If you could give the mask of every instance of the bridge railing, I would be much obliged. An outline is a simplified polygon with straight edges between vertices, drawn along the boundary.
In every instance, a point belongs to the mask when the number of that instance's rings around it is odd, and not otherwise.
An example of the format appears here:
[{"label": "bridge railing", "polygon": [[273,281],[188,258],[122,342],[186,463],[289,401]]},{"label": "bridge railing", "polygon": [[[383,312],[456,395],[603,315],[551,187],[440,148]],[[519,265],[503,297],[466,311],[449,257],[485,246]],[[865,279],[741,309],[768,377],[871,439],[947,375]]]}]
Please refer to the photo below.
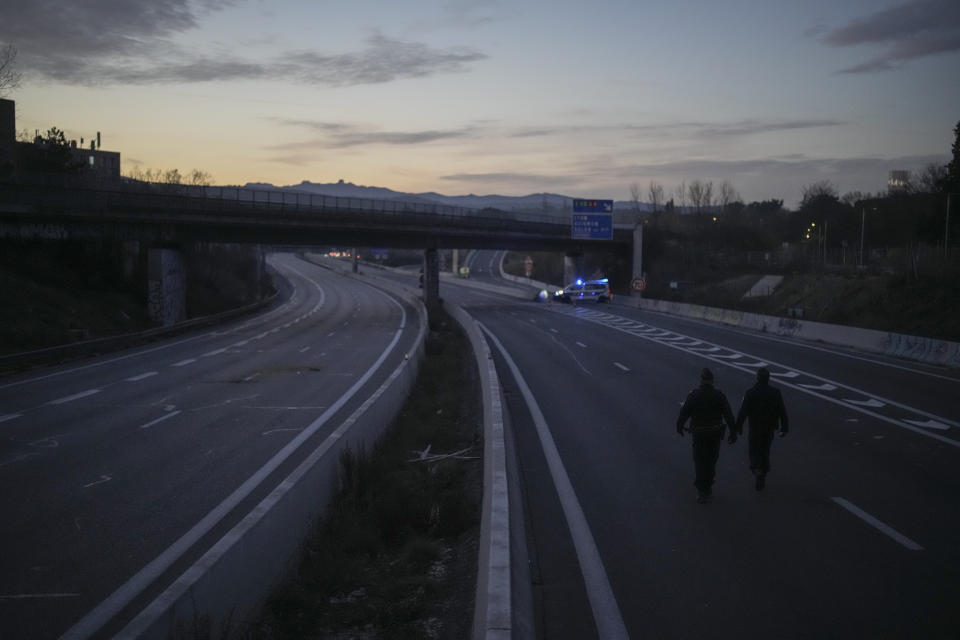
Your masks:
[{"label": "bridge railing", "polygon": [[[486,208],[482,209],[399,199],[373,199],[333,196],[302,191],[251,188],[236,186],[207,186],[140,182],[128,180],[114,180],[67,174],[20,173],[0,183],[0,197],[4,189],[4,185],[41,188],[48,192],[60,190],[80,190],[88,195],[101,194],[96,200],[108,200],[110,194],[121,194],[128,198],[136,198],[138,202],[162,201],[166,207],[176,206],[174,199],[181,199],[186,208],[196,209],[200,201],[231,202],[253,207],[259,206],[306,211],[314,210],[354,212],[361,211],[395,214],[425,214],[466,218],[548,224],[568,224],[565,214],[554,215]],[[614,223],[618,226],[635,223],[636,215],[629,212],[614,212]],[[215,205],[212,209],[222,209]]]}]

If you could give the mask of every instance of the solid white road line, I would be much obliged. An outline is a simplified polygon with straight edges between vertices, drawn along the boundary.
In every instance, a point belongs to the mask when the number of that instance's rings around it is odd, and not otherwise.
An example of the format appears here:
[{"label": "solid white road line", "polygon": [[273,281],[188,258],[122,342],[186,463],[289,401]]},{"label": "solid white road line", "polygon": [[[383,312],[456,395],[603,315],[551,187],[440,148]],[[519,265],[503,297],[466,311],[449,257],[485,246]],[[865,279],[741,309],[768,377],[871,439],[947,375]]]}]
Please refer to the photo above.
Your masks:
[{"label": "solid white road line", "polygon": [[100,392],[100,389],[91,389],[49,402],[48,405],[59,405],[96,394]]},{"label": "solid white road line", "polygon": [[176,363],[170,366],[179,367],[185,366],[187,365],[196,362],[196,358],[189,358],[191,359],[186,359]]},{"label": "solid white road line", "polygon": [[16,413],[14,414],[8,414],[0,417],[0,423],[16,419],[22,417],[23,413]]},{"label": "solid white road line", "polygon": [[566,520],[571,533],[599,636],[605,640],[628,640],[629,637],[614,594],[586,518],[564,466],[550,430],[536,400],[512,358],[500,342],[483,324],[478,324],[498,349],[506,362],[525,400],[534,422],[553,482],[558,493]]},{"label": "solid white road line", "polygon": [[910,550],[919,551],[924,550],[922,546],[885,524],[876,518],[845,499],[841,497],[832,497],[831,500],[902,545]]}]

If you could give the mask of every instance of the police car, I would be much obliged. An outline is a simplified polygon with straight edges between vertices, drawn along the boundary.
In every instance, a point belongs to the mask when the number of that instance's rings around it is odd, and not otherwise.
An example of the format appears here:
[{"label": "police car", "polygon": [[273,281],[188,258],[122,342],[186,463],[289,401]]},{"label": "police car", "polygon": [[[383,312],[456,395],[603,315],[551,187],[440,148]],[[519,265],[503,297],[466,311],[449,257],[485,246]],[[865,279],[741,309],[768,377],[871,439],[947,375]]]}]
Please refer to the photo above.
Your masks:
[{"label": "police car", "polygon": [[607,278],[595,280],[586,280],[579,279],[563,288],[556,291],[553,296],[553,300],[571,303],[575,303],[587,300],[595,301],[599,303],[612,301],[613,295],[609,287],[609,283]]}]

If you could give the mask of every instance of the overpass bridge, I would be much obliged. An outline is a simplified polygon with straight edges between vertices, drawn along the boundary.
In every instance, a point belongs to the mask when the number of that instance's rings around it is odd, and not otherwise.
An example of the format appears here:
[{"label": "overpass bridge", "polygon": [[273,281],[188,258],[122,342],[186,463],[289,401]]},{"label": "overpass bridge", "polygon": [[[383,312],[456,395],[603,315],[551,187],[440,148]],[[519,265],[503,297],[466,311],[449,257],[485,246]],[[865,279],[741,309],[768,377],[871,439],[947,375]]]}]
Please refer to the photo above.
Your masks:
[{"label": "overpass bridge", "polygon": [[428,304],[439,296],[437,249],[495,249],[557,251],[572,256],[594,249],[619,251],[634,261],[633,274],[640,275],[641,228],[636,228],[634,214],[615,213],[612,240],[590,240],[573,237],[569,216],[521,213],[490,209],[481,210],[428,203],[336,197],[302,192],[259,189],[97,181],[54,175],[0,180],[0,239],[111,239],[137,242],[149,248],[151,313],[160,321],[176,321],[177,311],[168,314],[165,307],[176,307],[183,290],[181,248],[199,242],[294,246],[344,246],[424,249],[425,253],[425,294]]}]

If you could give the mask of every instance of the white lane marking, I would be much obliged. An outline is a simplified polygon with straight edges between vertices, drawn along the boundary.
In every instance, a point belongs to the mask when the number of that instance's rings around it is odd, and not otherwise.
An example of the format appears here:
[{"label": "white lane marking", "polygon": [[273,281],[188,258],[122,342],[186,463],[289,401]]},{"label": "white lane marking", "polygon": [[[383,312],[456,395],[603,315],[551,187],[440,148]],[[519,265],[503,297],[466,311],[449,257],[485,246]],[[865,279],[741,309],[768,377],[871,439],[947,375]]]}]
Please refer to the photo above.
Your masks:
[{"label": "white lane marking", "polygon": [[550,328],[550,331],[554,333],[559,333],[557,329],[553,328]]},{"label": "white lane marking", "polygon": [[[825,383],[818,385],[799,383],[798,382],[796,386],[811,390],[828,391],[833,391],[838,388],[836,385]],[[771,375],[777,375],[776,373]]]},{"label": "white lane marking", "polygon": [[173,364],[173,365],[170,366],[179,367],[185,366],[187,365],[196,362],[196,358],[189,358]]},{"label": "white lane marking", "polygon": [[786,378],[790,379],[794,378],[799,377],[799,373],[795,371],[785,371],[787,372],[772,373],[771,375],[778,378]]},{"label": "white lane marking", "polygon": [[92,389],[48,402],[49,405],[59,405],[96,394],[100,392],[100,389]]},{"label": "white lane marking", "polygon": [[157,371],[151,371],[135,376],[126,379],[127,382],[137,382],[159,374]]},{"label": "white lane marking", "polygon": [[844,401],[858,406],[876,408],[881,408],[885,406],[885,403],[879,401],[873,398],[864,401],[860,400],[855,400],[847,398],[843,398]]},{"label": "white lane marking", "polygon": [[618,362],[614,362],[613,364],[625,372],[629,372],[630,370],[629,368],[622,364]]},{"label": "white lane marking", "polygon": [[258,372],[244,378],[243,379],[244,382],[249,382],[256,378],[260,376],[260,372]]},{"label": "white lane marking", "polygon": [[202,354],[202,357],[209,357],[213,356],[218,355],[227,351],[227,348],[221,348],[213,351],[212,351]]},{"label": "white lane marking", "polygon": [[151,427],[157,424],[173,417],[181,413],[181,410],[177,410],[166,414],[152,421],[142,425],[138,428],[142,429],[146,429]]},{"label": "white lane marking", "polygon": [[497,338],[482,323],[478,323],[500,352],[508,366],[524,398],[533,419],[554,485],[558,493],[563,511],[573,540],[599,637],[605,640],[628,640],[629,637],[614,594],[586,518],[564,466],[549,427],[532,392],[512,358]]},{"label": "white lane marking", "polygon": [[921,551],[925,549],[922,546],[905,536],[845,499],[841,497],[832,497],[831,500],[858,517],[908,549],[915,551]]},{"label": "white lane marking", "polygon": [[919,421],[919,420],[904,419],[904,421],[915,425],[919,427],[936,429],[939,430],[949,430],[950,426],[939,422],[934,420]]},{"label": "white lane marking", "polygon": [[576,344],[576,345],[581,347],[582,348],[586,348],[587,346],[587,345],[581,342],[578,341],[574,343]]},{"label": "white lane marking", "polygon": [[[234,508],[245,499],[276,469],[316,432],[359,391],[381,366],[398,343],[406,326],[407,312],[394,298],[370,285],[365,285],[382,295],[401,310],[401,322],[391,341],[370,368],[332,406],[275,454],[270,460],[177,540],[89,612],[62,635],[60,640],[78,640],[88,638],[94,634],[165,572]],[[332,442],[343,434],[362,412],[358,409],[347,422],[327,438],[327,442]],[[159,616],[160,612],[152,612],[148,606],[128,627],[153,614]],[[318,451],[300,466],[315,464],[317,458],[323,455],[329,447],[323,449]],[[396,377],[408,361],[404,359],[391,378]],[[375,398],[373,396],[360,407],[366,411]],[[424,337],[418,334],[417,343]],[[125,636],[135,638],[136,634]],[[124,637],[123,632],[117,637]]]},{"label": "white lane marking", "polygon": [[303,348],[298,352],[300,353],[304,353],[309,350],[310,350],[311,347],[308,346]]},{"label": "white lane marking", "polygon": [[105,475],[101,475],[99,480],[89,483],[83,486],[83,488],[87,488],[91,487],[111,481],[112,477]]},{"label": "white lane marking", "polygon": [[14,414],[8,414],[0,417],[0,423],[16,419],[22,417],[23,413],[16,413]]},{"label": "white lane marking", "polygon": [[[820,393],[817,391],[834,391],[841,388],[865,396],[874,395],[860,389],[840,384],[810,373],[803,373],[806,377],[821,381],[818,385],[781,381],[784,386],[798,390],[828,402],[861,412],[877,419],[960,449],[960,440],[945,437],[916,426],[901,419],[878,413],[870,408],[852,404],[841,399]],[[955,427],[960,427],[960,423],[886,398],[878,398],[889,408],[894,407]],[[703,353],[700,349],[680,347],[668,342],[659,341],[648,336],[643,336],[612,326],[591,318],[583,318],[611,329],[656,342],[666,347],[681,350],[688,353]],[[705,358],[741,371],[746,370],[742,365],[705,355]],[[770,365],[787,370],[792,369],[781,363],[770,361]],[[718,351],[718,347],[713,348]]]},{"label": "white lane marking", "polygon": [[736,353],[730,353],[732,354],[716,355],[712,357],[727,360],[734,360],[742,358],[742,354]]},{"label": "white lane marking", "polygon": [[326,337],[331,337],[335,335],[335,332],[329,332]]}]

